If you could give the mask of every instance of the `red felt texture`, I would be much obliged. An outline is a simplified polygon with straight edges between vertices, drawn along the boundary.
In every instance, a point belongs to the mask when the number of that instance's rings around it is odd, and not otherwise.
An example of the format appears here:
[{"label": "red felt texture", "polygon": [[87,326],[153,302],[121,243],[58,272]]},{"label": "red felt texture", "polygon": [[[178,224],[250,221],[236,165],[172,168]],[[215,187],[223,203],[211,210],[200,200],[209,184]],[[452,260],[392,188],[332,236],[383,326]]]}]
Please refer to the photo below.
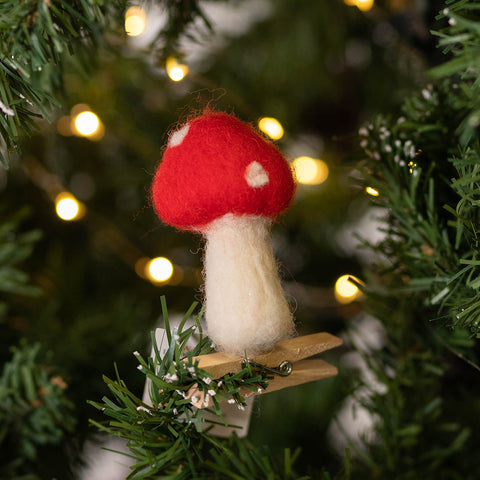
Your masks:
[{"label": "red felt texture", "polygon": [[[207,228],[210,222],[228,213],[260,215],[272,217],[285,210],[291,202],[295,191],[295,184],[290,166],[276,146],[257,133],[251,126],[228,114],[217,112],[209,112],[188,121],[188,133],[179,144],[167,146],[154,178],[151,192],[154,209],[162,221],[183,230],[201,230]],[[255,188],[250,186],[245,178],[246,167],[253,161],[258,162],[269,176],[268,184]],[[183,124],[177,131],[183,128],[187,124]]]}]

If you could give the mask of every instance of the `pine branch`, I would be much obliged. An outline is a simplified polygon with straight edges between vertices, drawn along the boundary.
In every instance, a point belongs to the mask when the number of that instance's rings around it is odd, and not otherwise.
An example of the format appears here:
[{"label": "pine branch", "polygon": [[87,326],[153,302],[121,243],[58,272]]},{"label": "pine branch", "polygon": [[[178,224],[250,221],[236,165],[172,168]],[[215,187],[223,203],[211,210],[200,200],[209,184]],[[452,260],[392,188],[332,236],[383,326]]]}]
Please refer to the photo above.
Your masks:
[{"label": "pine branch", "polygon": [[[195,325],[184,330],[185,321],[191,316],[188,312],[179,328],[170,330],[166,306],[162,299],[166,332],[169,341],[166,353],[162,357],[156,348],[154,358],[144,359],[138,352],[134,353],[139,361],[139,369],[150,382],[149,396],[151,404],[145,403],[129,390],[118,374],[115,380],[104,378],[115,400],[103,397],[102,403],[89,402],[96,408],[112,419],[103,424],[91,420],[91,424],[108,433],[126,439],[131,454],[136,460],[128,479],[143,479],[166,478],[174,475],[178,478],[218,479],[223,478],[256,480],[262,478],[280,479],[297,478],[293,471],[292,464],[298,453],[285,452],[283,465],[278,465],[267,448],[255,448],[246,440],[234,434],[227,440],[209,435],[209,430],[214,424],[203,417],[203,412],[208,411],[218,417],[218,424],[225,424],[220,408],[219,399],[227,398],[241,409],[245,407],[245,399],[241,394],[241,388],[255,389],[268,387],[267,372],[245,362],[241,371],[235,374],[228,374],[220,379],[213,379],[209,373],[199,368],[193,357],[210,352],[212,348],[209,339],[201,336],[197,345],[185,354],[184,349],[187,342],[200,326],[199,315],[195,316]],[[201,404],[208,405],[209,401],[213,401],[213,408],[195,408]],[[155,346],[155,336],[151,336]]]},{"label": "pine branch", "polygon": [[[119,19],[123,13],[125,1],[81,0],[68,1],[60,0],[32,0],[19,2],[15,0],[7,0],[0,3],[0,75],[0,135],[8,152],[16,149],[21,133],[30,134],[36,127],[36,121],[40,118],[49,120],[51,107],[59,105],[58,94],[62,89],[65,62],[68,55],[87,58],[94,58],[102,35],[115,19]],[[5,152],[0,152],[0,161],[7,167]]]},{"label": "pine branch", "polygon": [[[31,135],[36,128],[39,119],[50,121],[52,109],[60,106],[60,98],[64,88],[64,75],[66,67],[73,58],[83,71],[88,73],[100,47],[104,44],[104,34],[115,29],[122,25],[127,0],[116,0],[108,2],[101,0],[30,0],[19,2],[15,0],[0,1],[0,108],[0,138],[3,144],[0,149],[0,162],[7,169],[7,154],[17,149],[22,134]],[[198,0],[154,0],[150,3],[158,3],[167,13],[166,27],[160,30],[152,41],[150,47],[161,60],[179,53],[179,43],[182,37],[197,39],[199,35],[209,34],[212,28]]]},{"label": "pine branch", "polygon": [[380,255],[365,289],[367,307],[383,324],[386,336],[382,349],[363,354],[370,380],[359,383],[357,400],[375,420],[371,437],[363,442],[355,474],[356,478],[433,478],[442,479],[479,477],[478,462],[464,453],[478,441],[472,419],[477,408],[469,399],[478,397],[478,373],[473,367],[478,361],[478,342],[471,336],[480,332],[479,232],[480,154],[477,125],[468,124],[472,114],[477,111],[479,44],[478,4],[464,0],[450,2],[441,15],[451,19],[449,25],[439,33],[441,44],[451,58],[432,71],[434,82],[403,102],[401,118],[380,116],[360,129],[360,141],[366,157],[363,167],[365,185],[375,188],[379,195],[371,199],[383,214],[381,218],[383,238],[376,244],[364,241],[362,245]]},{"label": "pine branch", "polygon": [[63,441],[65,433],[71,431],[76,423],[72,414],[73,406],[65,395],[66,384],[46,360],[46,356],[38,344],[33,345],[23,345],[19,348],[13,348],[13,357],[3,368],[0,378],[0,477],[6,479],[29,478],[37,480],[41,478],[31,472],[38,472],[42,460],[39,456],[39,449],[45,445],[58,445]]},{"label": "pine branch", "polygon": [[440,38],[439,45],[443,51],[452,55],[452,59],[431,70],[431,74],[434,78],[457,77],[470,101],[470,105],[457,129],[461,146],[465,147],[478,136],[480,121],[480,84],[478,80],[480,76],[480,6],[475,1],[451,0],[446,2],[447,6],[438,17],[438,19],[444,18],[448,19],[448,27],[438,32],[433,32]]},{"label": "pine branch", "polygon": [[[457,477],[474,479],[479,475],[475,460],[467,461],[464,454],[473,440],[473,427],[470,422],[471,412],[461,419],[458,409],[464,408],[458,397],[468,401],[450,382],[444,382],[445,373],[449,368],[443,345],[439,345],[422,322],[415,322],[415,310],[406,298],[389,317],[389,341],[383,350],[363,355],[370,375],[376,379],[358,387],[355,394],[358,404],[363,406],[376,421],[369,440],[364,440],[363,448],[359,449],[355,472],[355,479],[386,478],[391,477],[404,480],[411,478],[436,478],[444,480]],[[414,322],[405,317],[409,312]],[[409,343],[418,340],[422,344]]]},{"label": "pine branch", "polygon": [[431,86],[405,102],[402,117],[398,122],[380,116],[370,125],[361,129],[361,143],[369,159],[365,165],[366,183],[378,190],[380,195],[373,201],[389,213],[385,220],[385,238],[377,245],[365,245],[390,259],[391,264],[382,270],[383,275],[394,274],[384,285],[389,294],[398,296],[413,295],[424,304],[425,314],[430,320],[439,319],[451,327],[465,326],[475,333],[480,332],[480,283],[477,279],[480,273],[478,234],[480,227],[478,213],[479,172],[480,152],[476,146],[460,150],[457,128],[470,105],[468,92],[453,80],[447,80],[435,86]]},{"label": "pine branch", "polygon": [[212,25],[203,10],[199,0],[160,0],[160,4],[166,12],[167,20],[165,28],[160,31],[157,37],[152,44],[160,53],[160,58],[164,60],[170,56],[177,55],[181,49],[180,44],[181,39],[185,37],[195,40],[203,33],[209,34],[212,30]]},{"label": "pine branch", "polygon": [[26,211],[24,210],[19,212],[0,226],[0,324],[4,319],[7,312],[7,302],[4,294],[11,296],[12,294],[19,295],[35,296],[39,294],[39,290],[36,286],[29,285],[29,276],[17,266],[29,257],[33,249],[34,244],[38,241],[42,234],[38,230],[22,233],[17,233],[20,222],[26,217]]}]

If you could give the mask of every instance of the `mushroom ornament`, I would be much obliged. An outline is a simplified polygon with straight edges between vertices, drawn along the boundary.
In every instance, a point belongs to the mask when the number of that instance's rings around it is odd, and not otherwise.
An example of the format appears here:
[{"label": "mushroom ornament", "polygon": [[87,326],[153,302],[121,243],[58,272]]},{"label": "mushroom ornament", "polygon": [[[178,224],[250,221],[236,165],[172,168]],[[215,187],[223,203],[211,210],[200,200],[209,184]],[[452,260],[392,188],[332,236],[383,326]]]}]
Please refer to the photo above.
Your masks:
[{"label": "mushroom ornament", "polygon": [[217,112],[207,112],[190,120],[171,133],[162,160],[157,169],[151,190],[154,209],[162,221],[179,229],[199,232],[207,239],[204,256],[205,314],[208,334],[218,350],[234,355],[253,355],[270,350],[277,342],[293,335],[295,330],[293,316],[282,288],[270,238],[270,228],[275,217],[289,206],[295,193],[295,184],[289,164],[277,148],[247,124],[228,114]]}]

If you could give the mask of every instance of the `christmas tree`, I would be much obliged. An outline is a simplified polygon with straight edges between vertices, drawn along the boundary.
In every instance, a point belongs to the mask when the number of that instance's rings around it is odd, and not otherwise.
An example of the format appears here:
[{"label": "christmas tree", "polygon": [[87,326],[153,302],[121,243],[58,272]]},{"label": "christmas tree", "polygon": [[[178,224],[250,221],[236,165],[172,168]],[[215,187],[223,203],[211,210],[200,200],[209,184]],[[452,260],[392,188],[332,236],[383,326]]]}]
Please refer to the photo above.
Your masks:
[{"label": "christmas tree", "polygon": [[[233,2],[157,1],[135,6],[121,1],[1,2],[0,132],[2,139],[0,250],[1,431],[0,477],[5,479],[98,478],[336,478],[479,478],[475,454],[478,441],[478,243],[478,57],[479,5],[473,1],[430,2],[428,6],[409,1]],[[283,150],[299,181],[294,203],[272,228],[273,246],[287,296],[295,299],[296,328],[300,336],[325,330],[343,338],[345,346],[323,355],[340,370],[336,377],[262,395],[255,400],[248,436],[217,437],[202,430],[202,413],[192,413],[190,400],[179,394],[192,372],[207,381],[199,386],[212,397],[231,396],[240,407],[245,406],[239,387],[268,388],[268,373],[247,365],[224,385],[212,382],[192,364],[178,365],[184,346],[195,337],[202,318],[201,238],[160,223],[150,203],[150,186],[169,134],[180,121],[207,108],[232,113],[257,127]],[[169,371],[178,376],[150,394],[167,415],[159,416],[141,403],[146,377],[157,386]],[[167,329],[169,356],[157,351],[149,361],[153,330],[161,325]],[[204,354],[212,348],[207,337],[195,338],[194,354]],[[101,446],[124,453],[104,456]]]}]

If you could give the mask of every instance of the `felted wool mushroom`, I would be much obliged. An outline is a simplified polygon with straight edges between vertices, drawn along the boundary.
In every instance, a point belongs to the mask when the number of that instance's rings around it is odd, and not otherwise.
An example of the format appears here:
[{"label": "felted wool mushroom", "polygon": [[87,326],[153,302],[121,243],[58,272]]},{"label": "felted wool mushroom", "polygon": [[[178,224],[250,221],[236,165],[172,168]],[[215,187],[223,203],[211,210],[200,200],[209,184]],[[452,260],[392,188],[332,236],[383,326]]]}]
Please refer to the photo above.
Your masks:
[{"label": "felted wool mushroom", "polygon": [[218,350],[237,355],[251,355],[268,350],[278,342],[294,334],[294,320],[282,288],[270,238],[270,228],[274,217],[288,207],[294,195],[295,187],[290,166],[277,148],[247,124],[228,114],[216,112],[207,112],[188,121],[170,135],[162,161],[157,169],[152,186],[152,199],[154,208],[161,220],[181,230],[188,230],[202,233],[206,239],[204,259],[205,315],[208,334]]}]

